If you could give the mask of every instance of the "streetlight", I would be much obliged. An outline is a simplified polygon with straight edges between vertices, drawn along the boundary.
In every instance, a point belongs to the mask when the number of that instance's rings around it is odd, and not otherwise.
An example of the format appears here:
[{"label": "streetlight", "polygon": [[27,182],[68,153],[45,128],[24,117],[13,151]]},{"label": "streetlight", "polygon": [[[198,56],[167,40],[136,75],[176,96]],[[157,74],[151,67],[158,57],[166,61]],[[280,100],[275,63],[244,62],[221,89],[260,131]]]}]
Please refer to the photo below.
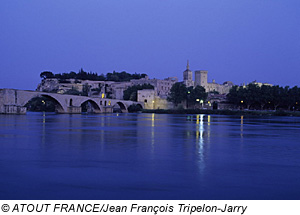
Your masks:
[{"label": "streetlight", "polygon": [[189,95],[191,92],[189,91],[187,91],[188,96],[187,94],[186,99],[186,108],[188,109]]},{"label": "streetlight", "polygon": [[203,105],[204,101],[202,100],[200,100],[201,107],[203,107]]}]

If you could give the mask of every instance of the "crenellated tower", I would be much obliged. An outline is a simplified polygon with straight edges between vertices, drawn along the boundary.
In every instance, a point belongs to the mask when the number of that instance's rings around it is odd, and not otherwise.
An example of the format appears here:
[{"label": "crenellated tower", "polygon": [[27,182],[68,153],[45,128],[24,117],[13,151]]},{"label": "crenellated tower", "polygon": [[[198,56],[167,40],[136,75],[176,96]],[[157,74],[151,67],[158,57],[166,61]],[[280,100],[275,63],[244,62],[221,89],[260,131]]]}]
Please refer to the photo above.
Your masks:
[{"label": "crenellated tower", "polygon": [[205,87],[207,86],[207,75],[208,71],[204,70],[198,70],[196,71],[195,72],[195,86],[199,86],[197,85]]}]

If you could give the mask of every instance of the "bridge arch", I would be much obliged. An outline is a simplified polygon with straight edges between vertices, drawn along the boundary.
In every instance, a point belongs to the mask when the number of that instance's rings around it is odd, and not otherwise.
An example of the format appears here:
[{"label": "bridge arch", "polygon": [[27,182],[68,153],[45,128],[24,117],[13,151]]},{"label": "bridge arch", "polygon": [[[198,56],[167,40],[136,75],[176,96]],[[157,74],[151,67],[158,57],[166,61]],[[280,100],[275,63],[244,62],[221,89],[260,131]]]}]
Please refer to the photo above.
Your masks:
[{"label": "bridge arch", "polygon": [[140,104],[136,104],[136,106],[140,108],[142,111],[143,107],[141,104]]},{"label": "bridge arch", "polygon": [[46,94],[34,94],[30,96],[26,98],[27,99],[23,101],[23,106],[26,106],[29,102],[35,98],[44,97],[49,99],[54,103],[55,107],[55,111],[59,113],[64,113],[65,111],[65,109],[64,109],[62,104],[54,97],[50,95]]},{"label": "bridge arch", "polygon": [[120,102],[116,102],[113,106],[113,108],[117,106],[116,105],[120,107],[121,112],[128,112],[127,106],[122,102],[118,101]]},{"label": "bridge arch", "polygon": [[[83,112],[90,112],[101,113],[102,111],[101,107],[96,103],[98,102],[96,102],[91,99],[87,99],[87,100],[82,101],[80,105],[81,105],[82,109]],[[86,108],[86,111],[85,110]]]}]

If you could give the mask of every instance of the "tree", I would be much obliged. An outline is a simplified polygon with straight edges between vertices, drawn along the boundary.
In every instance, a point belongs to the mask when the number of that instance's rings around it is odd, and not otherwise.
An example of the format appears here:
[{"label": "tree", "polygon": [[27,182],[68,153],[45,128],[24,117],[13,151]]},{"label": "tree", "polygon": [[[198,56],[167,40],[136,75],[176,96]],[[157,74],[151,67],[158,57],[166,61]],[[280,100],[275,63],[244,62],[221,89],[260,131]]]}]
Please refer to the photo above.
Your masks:
[{"label": "tree", "polygon": [[240,97],[239,87],[236,85],[232,87],[227,95],[227,98],[229,102],[236,105],[240,105],[241,98]]},{"label": "tree", "polygon": [[277,107],[282,104],[283,104],[284,100],[283,101],[283,97],[286,97],[287,99],[287,104],[289,100],[288,96],[289,88],[290,87],[286,87],[284,88],[277,85],[271,88],[271,100],[270,102],[274,105],[274,109],[277,110]]},{"label": "tree", "polygon": [[191,107],[191,105],[194,109],[196,103],[199,103],[202,99],[202,102],[206,101],[208,95],[205,90],[205,88],[201,86],[196,86],[194,89],[192,86],[187,88],[187,94],[186,98],[187,104],[187,108]]},{"label": "tree", "polygon": [[262,85],[260,89],[259,97],[258,100],[260,104],[261,108],[262,111],[267,104],[271,104],[272,98],[272,87],[268,85]]},{"label": "tree", "polygon": [[171,102],[177,107],[177,105],[186,100],[187,96],[187,89],[185,84],[178,82],[171,87],[169,96],[168,96],[167,100]]},{"label": "tree", "polygon": [[247,108],[248,110],[251,106],[252,105],[259,102],[260,87],[258,85],[254,84],[249,84],[246,88],[244,101],[247,106]]},{"label": "tree", "polygon": [[52,72],[46,71],[42,72],[40,75],[41,78],[55,78],[60,80],[73,79],[87,80],[100,81],[110,81],[121,82],[125,82],[129,81],[133,79],[139,79],[144,78],[148,75],[144,74],[136,74],[138,73],[132,74],[128,73],[124,71],[120,72],[116,72],[114,71],[111,73],[107,73],[106,76],[104,74],[98,75],[97,73],[89,72],[84,71],[82,67],[77,74],[76,73],[72,71],[68,73],[63,73],[53,74]]},{"label": "tree", "polygon": [[288,101],[286,101],[288,105],[288,110],[292,109],[291,108],[295,109],[295,107],[298,103],[300,99],[300,89],[296,86],[292,87],[294,88],[289,89],[288,94]]},{"label": "tree", "polygon": [[52,72],[48,71],[45,71],[40,74],[40,78],[46,79],[47,78],[54,78],[54,74]]},{"label": "tree", "polygon": [[293,110],[297,110],[300,102],[300,89],[296,86],[292,88],[288,86],[284,87],[277,86],[270,86],[264,85],[260,87],[258,85],[250,84],[246,87],[233,86],[227,96],[228,101],[233,104],[240,106],[241,105],[247,105],[248,109],[251,106],[255,108],[254,104],[259,104],[261,110],[267,107],[272,107],[276,110],[280,107],[284,107],[288,110],[292,110],[290,109],[293,108]]},{"label": "tree", "polygon": [[208,94],[206,92],[204,87],[200,86],[196,86],[191,92],[191,94],[192,104],[194,105],[200,101],[202,100],[204,102],[206,101]]}]

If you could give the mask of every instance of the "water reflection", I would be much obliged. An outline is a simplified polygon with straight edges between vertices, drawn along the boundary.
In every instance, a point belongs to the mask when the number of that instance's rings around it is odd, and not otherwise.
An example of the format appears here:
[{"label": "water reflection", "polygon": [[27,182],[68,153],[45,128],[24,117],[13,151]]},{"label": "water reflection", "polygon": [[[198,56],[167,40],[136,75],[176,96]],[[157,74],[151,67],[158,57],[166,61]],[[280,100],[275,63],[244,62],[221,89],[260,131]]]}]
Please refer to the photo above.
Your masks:
[{"label": "water reflection", "polygon": [[[199,114],[201,115],[196,115],[196,136],[198,152],[198,156],[199,156],[198,160],[199,164],[199,169],[201,174],[201,176],[205,168],[205,160],[204,135],[205,130],[204,125],[204,114]],[[208,121],[210,121],[210,115],[208,118]]]},{"label": "water reflection", "polygon": [[245,116],[241,115],[240,129],[240,135],[242,139],[243,137],[243,127],[244,121],[244,117]]},{"label": "water reflection", "polygon": [[210,141],[210,137],[211,131],[210,127],[211,123],[211,117],[209,114],[207,117],[207,123],[208,121],[207,126],[207,143],[211,142]]},{"label": "water reflection", "polygon": [[46,114],[47,113],[43,112],[43,116],[41,117],[43,117],[42,130],[42,144],[45,145],[46,135]]},{"label": "water reflection", "polygon": [[151,149],[152,153],[154,152],[155,140],[155,115],[156,114],[152,113],[151,120]]}]

